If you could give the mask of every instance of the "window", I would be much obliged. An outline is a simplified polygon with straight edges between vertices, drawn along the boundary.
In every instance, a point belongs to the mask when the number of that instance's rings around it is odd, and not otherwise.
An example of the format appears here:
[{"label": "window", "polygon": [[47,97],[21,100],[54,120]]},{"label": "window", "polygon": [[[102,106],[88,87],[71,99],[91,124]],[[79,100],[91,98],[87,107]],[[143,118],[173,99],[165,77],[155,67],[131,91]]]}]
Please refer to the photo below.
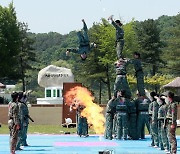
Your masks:
[{"label": "window", "polygon": [[51,91],[52,90],[48,89],[46,91],[46,97],[51,97]]},{"label": "window", "polygon": [[57,97],[60,97],[60,91],[61,90],[57,89]]},{"label": "window", "polygon": [[56,89],[53,89],[53,97],[56,97]]}]

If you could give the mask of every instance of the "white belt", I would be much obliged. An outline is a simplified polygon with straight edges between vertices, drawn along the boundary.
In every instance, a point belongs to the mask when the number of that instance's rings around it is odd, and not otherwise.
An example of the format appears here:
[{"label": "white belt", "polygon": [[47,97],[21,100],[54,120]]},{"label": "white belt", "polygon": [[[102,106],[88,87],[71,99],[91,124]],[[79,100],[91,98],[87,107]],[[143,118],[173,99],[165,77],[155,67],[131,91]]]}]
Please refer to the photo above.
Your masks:
[{"label": "white belt", "polygon": [[142,112],[141,110],[140,114],[150,114],[147,112]]},{"label": "white belt", "polygon": [[125,115],[128,114],[123,112],[122,114],[122,112],[118,112],[118,115]]},{"label": "white belt", "polygon": [[117,77],[126,77],[126,75],[117,75]]}]

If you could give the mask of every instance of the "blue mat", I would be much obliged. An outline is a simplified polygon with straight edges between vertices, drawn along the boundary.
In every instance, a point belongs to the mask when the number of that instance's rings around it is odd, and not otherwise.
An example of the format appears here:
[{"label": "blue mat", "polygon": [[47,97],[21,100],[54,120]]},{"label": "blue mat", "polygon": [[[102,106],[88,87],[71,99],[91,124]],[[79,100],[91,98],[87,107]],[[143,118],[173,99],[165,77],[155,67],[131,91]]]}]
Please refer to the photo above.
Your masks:
[{"label": "blue mat", "polygon": [[[21,151],[17,151],[17,154],[99,154],[99,151],[112,151],[109,153],[114,154],[165,154],[165,152],[158,149],[153,148],[149,146],[151,142],[150,136],[146,136],[146,139],[142,140],[136,140],[138,141],[132,140],[106,140],[103,136],[93,135],[88,136],[90,137],[85,138],[81,138],[76,135],[48,135],[44,134],[42,135],[28,135],[28,142],[31,146],[26,147]],[[9,154],[9,135],[0,135],[0,154]],[[180,145],[180,136],[177,136],[178,145]],[[178,153],[180,153],[180,147],[178,147]]]}]

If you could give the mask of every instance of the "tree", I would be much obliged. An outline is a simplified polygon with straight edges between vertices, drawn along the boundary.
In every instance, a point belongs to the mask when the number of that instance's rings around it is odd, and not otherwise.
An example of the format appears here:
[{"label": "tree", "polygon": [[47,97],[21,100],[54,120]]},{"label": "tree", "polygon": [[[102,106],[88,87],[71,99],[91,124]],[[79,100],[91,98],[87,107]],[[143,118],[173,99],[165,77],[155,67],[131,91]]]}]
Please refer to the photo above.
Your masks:
[{"label": "tree", "polygon": [[169,37],[168,38],[166,41],[167,42],[167,46],[165,50],[164,49],[164,53],[163,57],[165,61],[167,61],[166,69],[169,71],[166,71],[170,74],[173,74],[179,76],[180,74],[180,14],[179,14],[173,18],[175,19],[173,25],[175,26],[170,27],[168,31],[167,32]]},{"label": "tree", "polygon": [[35,57],[36,57],[35,53],[33,51],[32,45],[34,41],[33,40],[29,38],[27,33],[29,29],[28,30],[28,25],[24,23],[19,23],[20,35],[20,49],[19,47],[20,53],[18,55],[19,62],[19,66],[18,68],[20,76],[19,76],[22,82],[22,88],[23,86],[22,90],[25,91],[26,91],[26,78],[28,77],[26,73],[28,69],[29,70],[32,70],[33,68],[32,62],[34,62],[36,61]]},{"label": "tree", "polygon": [[0,6],[0,56],[0,71],[1,69],[0,77],[3,78],[14,79],[18,79],[18,74],[17,70],[18,62],[17,56],[19,53],[20,39],[20,35],[18,22],[16,17],[16,13],[12,2],[11,4],[10,2],[9,7],[4,7]]},{"label": "tree", "polygon": [[58,67],[65,67],[71,69],[73,68],[72,64],[71,64],[64,60],[61,59],[57,61],[53,61],[52,64],[53,65],[57,66]]},{"label": "tree", "polygon": [[152,77],[149,76],[145,77],[145,83],[147,87],[150,87],[147,89],[153,89],[153,87],[157,87],[157,92],[159,92],[160,88],[164,85],[165,85],[170,82],[173,81],[174,77],[173,79],[172,76],[169,76],[160,74],[156,74]]},{"label": "tree", "polygon": [[123,54],[126,56],[124,57],[131,58],[133,54],[133,52],[138,51],[140,50],[140,46],[139,46],[137,33],[135,31],[136,23],[133,18],[131,21],[123,26],[124,32],[125,46],[124,44]]},{"label": "tree", "polygon": [[151,65],[152,69],[151,71],[151,75],[153,76],[157,73],[158,69],[158,65],[161,63],[163,63],[162,59],[160,57],[161,53],[162,55],[162,51],[161,49],[163,46],[163,44],[160,39],[160,31],[157,27],[157,22],[152,19],[148,19],[143,22],[137,22],[136,28],[136,32],[138,37],[138,42],[140,46],[141,50],[142,56],[143,61]]}]

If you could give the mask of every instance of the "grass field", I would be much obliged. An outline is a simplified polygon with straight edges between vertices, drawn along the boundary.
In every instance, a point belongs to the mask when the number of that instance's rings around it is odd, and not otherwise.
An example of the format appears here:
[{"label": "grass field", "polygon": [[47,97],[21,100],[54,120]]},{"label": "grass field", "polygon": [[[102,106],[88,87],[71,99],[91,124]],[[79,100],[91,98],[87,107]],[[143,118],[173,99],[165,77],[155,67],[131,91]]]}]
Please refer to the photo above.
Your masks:
[{"label": "grass field", "polygon": [[[70,132],[70,134],[76,134],[76,128],[69,128],[63,127],[59,125],[29,125],[28,132],[30,134],[64,134],[68,132]],[[0,129],[0,134],[9,134],[9,130],[7,125],[2,125]],[[93,130],[91,129],[89,129],[89,134],[94,134]]]},{"label": "grass field", "polygon": [[[64,134],[68,132],[71,134],[76,134],[76,128],[66,128],[59,125],[29,125],[28,133],[31,134]],[[0,128],[0,134],[9,134],[9,130],[7,125],[2,125]],[[180,135],[180,126],[178,129],[177,127],[176,134],[176,135]],[[91,129],[89,129],[89,134],[95,134],[93,130]],[[147,129],[146,130],[146,134],[148,134]]]}]

